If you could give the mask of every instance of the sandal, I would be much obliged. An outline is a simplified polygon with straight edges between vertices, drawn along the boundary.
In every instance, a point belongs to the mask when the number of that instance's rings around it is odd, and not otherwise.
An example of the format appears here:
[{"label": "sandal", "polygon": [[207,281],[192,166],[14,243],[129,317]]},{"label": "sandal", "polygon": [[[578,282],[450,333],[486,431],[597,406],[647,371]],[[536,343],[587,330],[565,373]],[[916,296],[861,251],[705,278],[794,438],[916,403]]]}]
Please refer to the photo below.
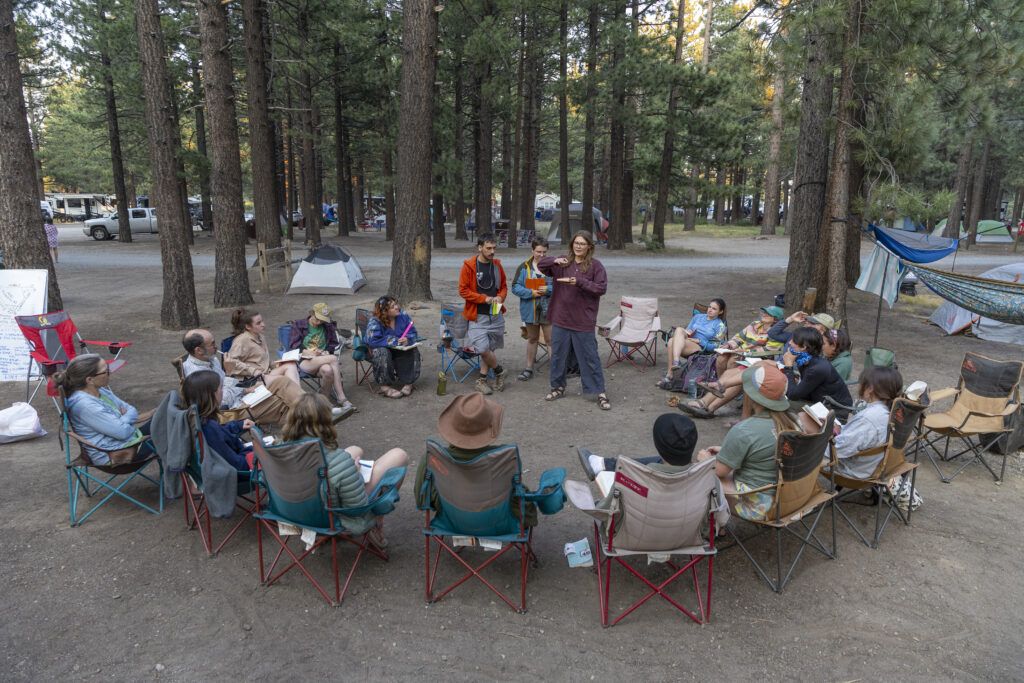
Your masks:
[{"label": "sandal", "polygon": [[717,381],[713,381],[707,382],[699,381],[695,383],[697,387],[701,388],[719,398],[725,398],[721,383]]},{"label": "sandal", "polygon": [[407,386],[402,388],[399,392],[402,396],[409,397],[413,392],[413,388],[411,384]]},{"label": "sandal", "polygon": [[383,387],[380,389],[380,393],[385,396],[392,399],[399,399],[403,397],[403,394],[399,391],[391,387]]},{"label": "sandal", "polygon": [[606,394],[602,393],[597,395],[596,400],[601,410],[605,410],[606,411],[611,409],[611,405]]},{"label": "sandal", "polygon": [[664,390],[670,390],[672,383],[672,379],[671,375],[666,375],[663,379],[659,380],[656,384],[656,388]]},{"label": "sandal", "polygon": [[714,417],[713,413],[707,410],[706,406],[700,400],[696,400],[683,403],[679,403],[677,407],[684,412],[694,417],[702,419],[709,419]]},{"label": "sandal", "polygon": [[527,381],[531,379],[534,373],[533,368],[527,368],[522,371],[517,377],[517,381]]},{"label": "sandal", "polygon": [[561,398],[565,395],[566,387],[560,387],[558,388],[553,388],[546,396],[545,394],[544,400],[549,401],[553,401],[557,400]]}]

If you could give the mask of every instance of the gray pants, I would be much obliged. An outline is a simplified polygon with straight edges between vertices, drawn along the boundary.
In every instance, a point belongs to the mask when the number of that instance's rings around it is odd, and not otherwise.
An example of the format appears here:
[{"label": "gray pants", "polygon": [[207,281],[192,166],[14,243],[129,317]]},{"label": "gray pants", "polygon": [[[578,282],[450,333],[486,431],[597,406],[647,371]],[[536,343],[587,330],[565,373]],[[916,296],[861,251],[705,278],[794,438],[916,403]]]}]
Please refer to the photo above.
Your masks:
[{"label": "gray pants", "polygon": [[579,364],[584,394],[605,394],[605,385],[602,366],[598,351],[596,338],[594,331],[580,332],[554,325],[552,327],[550,374],[550,385],[553,389],[566,387],[566,365],[571,349]]}]

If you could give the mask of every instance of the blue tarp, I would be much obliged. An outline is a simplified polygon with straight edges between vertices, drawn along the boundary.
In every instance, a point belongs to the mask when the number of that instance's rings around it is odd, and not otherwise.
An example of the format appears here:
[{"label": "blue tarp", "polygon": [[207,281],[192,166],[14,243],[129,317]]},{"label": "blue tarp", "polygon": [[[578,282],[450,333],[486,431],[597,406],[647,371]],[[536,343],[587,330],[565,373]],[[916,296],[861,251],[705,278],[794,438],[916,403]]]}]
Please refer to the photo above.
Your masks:
[{"label": "blue tarp", "polygon": [[872,224],[867,227],[874,235],[877,242],[904,261],[912,263],[929,263],[939,260],[952,253],[957,249],[958,240],[952,238],[938,237],[923,233],[914,233],[880,227]]}]

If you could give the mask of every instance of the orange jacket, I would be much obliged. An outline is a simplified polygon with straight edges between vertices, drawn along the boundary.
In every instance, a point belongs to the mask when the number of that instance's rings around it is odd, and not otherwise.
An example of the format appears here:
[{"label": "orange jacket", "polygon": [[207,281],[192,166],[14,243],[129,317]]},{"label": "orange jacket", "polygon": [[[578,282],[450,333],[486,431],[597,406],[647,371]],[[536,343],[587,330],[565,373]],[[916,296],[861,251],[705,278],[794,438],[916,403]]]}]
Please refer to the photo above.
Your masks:
[{"label": "orange jacket", "polygon": [[[464,261],[459,278],[459,295],[466,301],[462,317],[470,321],[476,320],[479,304],[485,304],[487,296],[476,291],[476,273],[477,255]],[[499,259],[491,259],[495,269],[499,275],[499,284],[496,296],[500,297],[502,301],[502,314],[506,310],[504,303],[507,293],[506,276]]]}]

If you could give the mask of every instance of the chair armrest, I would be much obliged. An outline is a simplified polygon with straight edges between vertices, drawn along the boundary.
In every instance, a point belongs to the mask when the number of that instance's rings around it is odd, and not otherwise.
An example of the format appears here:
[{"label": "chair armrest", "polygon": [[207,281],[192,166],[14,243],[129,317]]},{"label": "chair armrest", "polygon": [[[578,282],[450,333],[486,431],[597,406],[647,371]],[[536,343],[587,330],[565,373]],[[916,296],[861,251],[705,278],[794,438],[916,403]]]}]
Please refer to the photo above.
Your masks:
[{"label": "chair armrest", "polygon": [[537,491],[526,491],[523,496],[524,501],[534,503],[543,514],[548,515],[557,513],[564,507],[565,499],[564,484],[567,471],[563,468],[553,468],[542,473]]},{"label": "chair armrest", "polygon": [[135,423],[137,425],[141,424],[152,418],[156,411],[156,409],[151,409],[141,413],[140,412]]},{"label": "chair armrest", "polygon": [[564,484],[564,490],[570,502],[578,509],[600,522],[606,522],[611,516],[612,511],[607,509],[598,508],[590,488],[587,484],[574,480],[567,480]]},{"label": "chair armrest", "polygon": [[622,318],[621,315],[615,317],[603,326],[599,325],[596,330],[600,336],[607,337],[611,336],[617,332],[622,323]]},{"label": "chair armrest", "polygon": [[959,393],[957,388],[945,388],[944,389],[940,389],[933,392],[929,392],[929,396],[932,402],[932,403],[951,397],[955,396]]},{"label": "chair armrest", "polygon": [[104,346],[112,348],[126,348],[131,346],[133,342],[119,341],[88,340],[83,339],[79,343],[86,345]]},{"label": "chair armrest", "polygon": [[651,328],[651,332],[661,332],[661,320],[660,316],[655,316],[653,320]]}]

